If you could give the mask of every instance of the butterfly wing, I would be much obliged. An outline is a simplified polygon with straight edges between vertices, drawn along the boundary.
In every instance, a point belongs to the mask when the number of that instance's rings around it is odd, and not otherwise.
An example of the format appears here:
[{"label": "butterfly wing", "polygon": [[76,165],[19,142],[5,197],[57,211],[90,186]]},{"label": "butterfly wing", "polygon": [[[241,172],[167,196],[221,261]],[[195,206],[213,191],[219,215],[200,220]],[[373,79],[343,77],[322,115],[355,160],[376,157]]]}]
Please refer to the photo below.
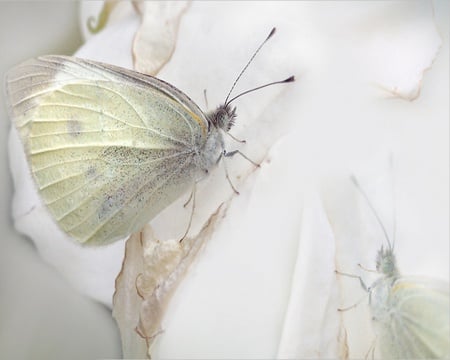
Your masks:
[{"label": "butterfly wing", "polygon": [[420,278],[406,278],[402,277],[394,282],[387,299],[385,315],[381,321],[375,321],[377,328],[379,349],[383,358],[390,359],[439,359],[450,358],[450,316],[449,287],[448,283],[442,283],[435,280]]},{"label": "butterfly wing", "polygon": [[114,66],[72,57],[56,56],[46,56],[30,60],[12,69],[7,76],[7,88],[9,112],[20,134],[31,170],[41,197],[60,227],[79,242],[87,244],[104,244],[122,238],[139,229],[160,211],[183,193],[191,185],[198,170],[194,158],[206,141],[208,129],[208,123],[201,110],[184,94],[172,86],[156,78]]}]

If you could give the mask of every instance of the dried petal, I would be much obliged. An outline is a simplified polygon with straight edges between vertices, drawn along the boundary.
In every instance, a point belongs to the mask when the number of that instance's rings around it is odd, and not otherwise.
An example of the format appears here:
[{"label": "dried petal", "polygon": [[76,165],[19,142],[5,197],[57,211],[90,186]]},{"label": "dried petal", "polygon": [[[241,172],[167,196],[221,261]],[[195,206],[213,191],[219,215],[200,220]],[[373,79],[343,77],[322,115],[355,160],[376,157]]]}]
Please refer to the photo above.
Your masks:
[{"label": "dried petal", "polygon": [[190,238],[186,238],[182,241],[176,240],[159,241],[154,235],[150,226],[146,226],[140,233],[136,233],[128,239],[122,270],[116,280],[116,290],[113,303],[113,314],[120,328],[124,358],[142,358],[147,353],[150,358],[150,349],[154,339],[161,331],[161,322],[168,304],[177,286],[191,264],[202,245],[210,238],[219,220],[223,217],[227,206],[221,205],[205,224],[197,236]]},{"label": "dried petal", "polygon": [[139,4],[139,9],[142,13],[142,23],[134,38],[133,47],[134,69],[140,72],[152,75],[157,74],[162,67],[169,61],[174,50],[177,39],[179,23],[189,4],[187,1],[176,1],[174,2],[144,2]]},{"label": "dried petal", "polygon": [[119,2],[118,0],[109,0],[105,1],[97,19],[96,19],[92,16],[87,19],[87,27],[90,32],[94,34],[102,30],[106,25],[108,21],[110,15],[114,8]]},{"label": "dried petal", "polygon": [[142,245],[143,239],[151,230],[150,226],[146,226],[141,232],[133,234],[126,242],[125,253],[121,271],[116,279],[115,286],[115,292],[113,298],[113,316],[118,324],[121,333],[122,351],[124,358],[145,358],[147,350],[146,342],[136,334],[135,329],[136,325],[139,320],[139,314],[137,310],[141,305],[143,300],[137,291],[136,284],[137,277],[142,273],[144,268],[143,251]]}]

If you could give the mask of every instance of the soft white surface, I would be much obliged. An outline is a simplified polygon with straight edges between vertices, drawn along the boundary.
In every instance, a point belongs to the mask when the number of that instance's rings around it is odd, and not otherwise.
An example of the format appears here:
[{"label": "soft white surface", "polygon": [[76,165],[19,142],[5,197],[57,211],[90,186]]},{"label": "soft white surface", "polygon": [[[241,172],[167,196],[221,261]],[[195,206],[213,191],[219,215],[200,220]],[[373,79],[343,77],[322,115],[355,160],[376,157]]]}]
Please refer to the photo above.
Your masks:
[{"label": "soft white surface", "polygon": [[[8,168],[8,134],[11,124],[6,113],[3,91],[0,100],[0,143],[2,147],[0,159],[0,227],[1,231],[0,272],[0,358],[5,359],[64,360],[77,359],[114,358],[120,357],[120,339],[109,309],[83,295],[52,266],[43,260],[30,239],[18,233],[13,227],[11,201],[13,194],[13,187]],[[3,82],[5,72],[14,65],[32,56],[48,53],[71,53],[80,46],[81,41],[77,26],[77,4],[73,2],[10,2],[0,2],[0,45],[2,52],[0,59],[0,78]],[[11,161],[16,172],[24,165],[13,157]],[[18,191],[15,195],[25,197],[26,192]],[[70,257],[64,259],[65,263],[70,261]],[[38,229],[44,229],[43,222]]]},{"label": "soft white surface", "polygon": [[[301,229],[299,238],[295,268],[292,273],[291,292],[289,296],[289,303],[286,309],[282,333],[276,358],[282,359],[293,358],[335,358],[339,348],[338,338],[339,330],[339,315],[335,307],[338,294],[338,288],[335,279],[335,238],[325,213],[320,199],[315,190],[311,188],[305,201],[300,224]],[[314,314],[314,318],[311,322],[311,314]],[[312,287],[310,281],[314,282]]]},{"label": "soft white surface", "polygon": [[[330,309],[356,302],[362,294],[358,285],[330,275],[335,266],[344,271],[357,272],[357,262],[373,268],[376,251],[383,241],[380,236],[370,237],[371,223],[366,226],[356,203],[356,192],[349,180],[350,172],[356,172],[383,198],[389,198],[389,185],[377,190],[377,179],[384,176],[387,153],[394,155],[395,202],[397,225],[397,254],[400,270],[407,275],[420,274],[448,279],[449,251],[448,156],[448,88],[448,2],[336,2],[193,3],[181,20],[175,54],[159,75],[184,91],[202,106],[203,89],[207,88],[210,107],[223,100],[236,75],[255,48],[274,25],[278,30],[243,77],[236,92],[293,74],[298,78],[296,83],[261,91],[238,100],[238,121],[232,133],[247,140],[244,150],[248,156],[261,159],[269,146],[270,152],[263,165],[238,187],[241,193],[232,204],[220,230],[206,247],[174,297],[163,324],[165,332],[157,339],[154,358],[271,358],[275,356],[310,357],[337,354],[338,345],[328,340],[340,320]],[[37,245],[48,261],[56,266],[82,291],[107,304],[112,294],[112,284],[121,262],[121,243],[96,251],[80,249],[76,257],[71,249],[74,244],[45,245]],[[93,38],[79,51],[83,56],[123,65],[131,65],[130,39],[139,19],[129,15]],[[373,339],[360,329],[368,329],[370,321],[360,308],[344,314],[351,358],[364,356]],[[220,198],[228,189],[219,169],[202,187],[198,208],[199,214],[213,195]],[[249,167],[238,158],[227,161],[232,175],[248,172]],[[381,90],[379,85],[405,97],[420,92],[420,96],[412,102],[400,98],[388,99],[393,93]],[[314,201],[303,199],[310,191],[311,181],[320,190]],[[322,254],[320,261],[306,263],[308,251],[313,257]],[[164,232],[163,215],[153,223]],[[287,313],[306,325],[295,327]],[[336,283],[342,288],[341,299],[335,294]],[[295,309],[295,297],[301,297],[299,309]],[[293,279],[299,279],[303,284],[292,284]],[[302,275],[302,265],[310,277]]]}]

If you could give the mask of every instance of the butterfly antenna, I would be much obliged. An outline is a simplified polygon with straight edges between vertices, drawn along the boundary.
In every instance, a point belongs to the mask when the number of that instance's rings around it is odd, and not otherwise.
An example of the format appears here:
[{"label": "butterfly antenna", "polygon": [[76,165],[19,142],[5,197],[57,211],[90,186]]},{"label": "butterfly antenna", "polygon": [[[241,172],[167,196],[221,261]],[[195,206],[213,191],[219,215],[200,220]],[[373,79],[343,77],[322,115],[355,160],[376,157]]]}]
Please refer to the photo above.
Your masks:
[{"label": "butterfly antenna", "polygon": [[371,202],[367,195],[362,188],[354,175],[352,175],[351,178],[352,181],[356,187],[360,192],[362,194],[378,222],[383,232],[387,242],[390,250],[393,250],[393,247],[388,235],[386,229],[381,220],[379,216]]},{"label": "butterfly antenna", "polygon": [[233,91],[237,83],[243,74],[256,56],[263,46],[274,34],[276,30],[275,26],[270,32],[266,39],[264,40],[253,54],[249,61],[248,62],[242,70],[234,82],[227,96],[225,101],[225,105],[229,104],[228,100],[232,91]]},{"label": "butterfly antenna", "polygon": [[227,102],[226,105],[230,104],[232,102],[238,98],[244,95],[263,88],[273,85],[278,84],[287,83],[295,81],[295,77],[294,76],[290,76],[290,77],[284,80],[272,82],[252,89],[247,90],[239,94]]},{"label": "butterfly antenna", "polygon": [[393,214],[393,231],[392,250],[393,250],[395,245],[397,229],[396,212],[395,191],[395,182],[393,168],[393,155],[391,152],[389,160],[390,173],[392,174],[391,180],[392,182],[392,194]]}]

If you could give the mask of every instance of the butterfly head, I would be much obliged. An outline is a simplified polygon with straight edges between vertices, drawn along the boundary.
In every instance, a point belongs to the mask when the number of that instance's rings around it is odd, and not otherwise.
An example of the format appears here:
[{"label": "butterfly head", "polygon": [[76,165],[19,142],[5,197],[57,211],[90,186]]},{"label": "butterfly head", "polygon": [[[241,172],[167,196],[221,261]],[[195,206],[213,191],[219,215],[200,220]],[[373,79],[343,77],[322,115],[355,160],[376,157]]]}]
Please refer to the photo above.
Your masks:
[{"label": "butterfly head", "polygon": [[376,260],[376,268],[378,272],[385,275],[390,277],[393,276],[397,276],[398,272],[396,264],[396,259],[392,248],[383,249],[385,248],[381,246],[381,248],[378,252]]},{"label": "butterfly head", "polygon": [[212,124],[216,128],[228,132],[234,124],[236,116],[236,108],[231,106],[230,104],[242,96],[257,90],[276,84],[292,82],[296,79],[292,76],[284,80],[272,82],[244,91],[230,99],[230,97],[237,83],[248,67],[263,46],[274,34],[276,29],[272,27],[272,29],[267,37],[260,45],[253,54],[250,59],[238,75],[230,89],[223,104],[219,106],[216,110],[206,115],[207,117],[209,126]]},{"label": "butterfly head", "polygon": [[236,107],[232,107],[232,106],[228,104],[224,104],[219,106],[215,111],[213,111],[207,115],[208,121],[212,125],[217,128],[228,132],[234,124],[236,116]]}]

